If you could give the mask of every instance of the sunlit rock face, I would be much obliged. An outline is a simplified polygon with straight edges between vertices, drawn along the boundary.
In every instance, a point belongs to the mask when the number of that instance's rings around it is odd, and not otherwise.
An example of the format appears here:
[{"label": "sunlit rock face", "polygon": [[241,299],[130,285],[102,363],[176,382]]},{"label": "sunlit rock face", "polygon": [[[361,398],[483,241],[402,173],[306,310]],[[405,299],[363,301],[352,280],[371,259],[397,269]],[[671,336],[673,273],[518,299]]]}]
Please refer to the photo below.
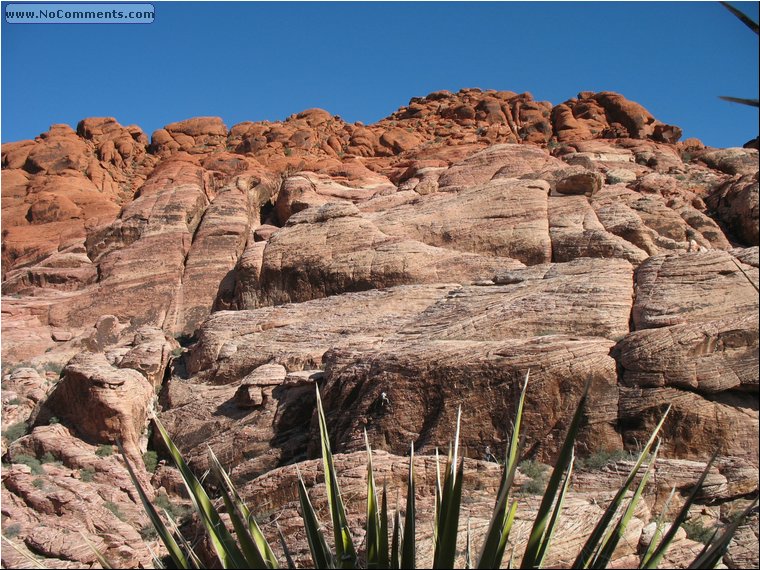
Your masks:
[{"label": "sunlit rock face", "polygon": [[[418,97],[376,124],[349,123],[320,109],[305,110],[280,122],[245,122],[229,127],[216,117],[190,118],[151,133],[109,118],[86,118],[76,126],[55,125],[35,139],[2,145],[3,524],[21,551],[43,556],[49,567],[77,567],[96,563],[81,534],[121,567],[149,566],[157,543],[141,538],[146,521],[115,443],[120,442],[150,495],[184,502],[179,474],[165,462],[149,422],[156,413],[194,469],[204,472],[210,445],[264,520],[277,519],[299,564],[309,564],[292,495],[296,464],[321,503],[315,404],[319,386],[353,524],[358,530],[364,482],[364,432],[377,452],[375,467],[394,489],[403,485],[410,443],[415,447],[423,528],[430,528],[434,452],[447,448],[460,407],[471,524],[477,545],[487,524],[500,472],[483,457],[504,455],[524,378],[530,372],[524,426],[526,459],[553,462],[585,384],[591,387],[575,452],[582,458],[638,449],[669,406],[656,482],[612,559],[617,567],[635,566],[666,494],[692,485],[712,451],[718,451],[699,514],[704,523],[726,522],[758,482],[758,151],[709,148],[653,117],[643,106],[612,92],[585,92],[556,106],[524,94],[466,89]],[[625,460],[577,472],[548,565],[566,565],[613,489]],[[757,518],[740,532],[724,561],[731,567],[757,567]],[[681,535],[666,564],[682,568],[702,546]],[[514,538],[524,540],[536,502],[528,498]],[[11,548],[2,548],[4,567],[24,567],[29,561]],[[423,533],[417,562],[431,560]]]}]

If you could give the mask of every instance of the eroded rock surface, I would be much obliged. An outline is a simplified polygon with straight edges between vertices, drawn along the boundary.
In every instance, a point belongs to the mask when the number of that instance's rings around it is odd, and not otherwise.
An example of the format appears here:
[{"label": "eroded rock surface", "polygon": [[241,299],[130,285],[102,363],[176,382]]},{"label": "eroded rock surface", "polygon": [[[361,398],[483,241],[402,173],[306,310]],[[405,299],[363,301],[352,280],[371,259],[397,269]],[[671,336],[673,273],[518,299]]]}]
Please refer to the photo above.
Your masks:
[{"label": "eroded rock surface", "polygon": [[[18,545],[59,567],[93,564],[92,554],[71,534],[79,529],[126,567],[151,564],[138,534],[145,522],[113,443],[120,440],[150,493],[181,493],[177,473],[165,464],[148,473],[145,449],[162,450],[147,428],[154,409],[195,470],[206,469],[208,444],[248,492],[266,498],[260,514],[276,512],[287,536],[301,526],[292,504],[293,463],[298,463],[312,486],[316,477],[315,386],[320,387],[336,452],[361,450],[365,428],[378,454],[376,469],[401,484],[409,444],[423,455],[447,447],[459,405],[463,410],[462,447],[475,476],[470,515],[475,534],[482,533],[498,479],[496,465],[478,462],[486,453],[503,454],[523,379],[531,371],[525,420],[526,458],[552,462],[586,380],[592,385],[577,452],[581,458],[638,447],[670,404],[662,451],[672,463],[663,463],[658,478],[683,489],[715,448],[720,453],[699,517],[711,525],[728,520],[731,507],[758,490],[758,263],[757,150],[709,148],[652,116],[644,107],[612,92],[585,92],[556,106],[528,94],[465,89],[419,97],[376,124],[350,123],[317,108],[277,121],[228,125],[217,117],[198,117],[170,124],[150,136],[107,117],[84,119],[76,129],[57,124],[35,139],[2,145],[3,284],[3,526],[16,525]],[[623,462],[580,474],[550,564],[567,565],[599,506],[610,493],[609,480],[627,468]],[[613,562],[615,568],[635,564],[651,513],[641,511]],[[747,526],[725,560],[730,567],[752,567],[758,534]],[[358,454],[338,455],[348,495],[362,501],[363,465]],[[422,513],[431,517],[431,457],[419,457]],[[667,562],[686,566],[696,543],[682,538]],[[535,501],[528,499],[514,536],[524,537]],[[655,513],[669,490],[659,484],[645,507]],[[4,567],[23,566],[17,554],[3,548]],[[305,544],[296,542],[297,559],[304,562]],[[421,545],[418,561],[432,554]]]}]

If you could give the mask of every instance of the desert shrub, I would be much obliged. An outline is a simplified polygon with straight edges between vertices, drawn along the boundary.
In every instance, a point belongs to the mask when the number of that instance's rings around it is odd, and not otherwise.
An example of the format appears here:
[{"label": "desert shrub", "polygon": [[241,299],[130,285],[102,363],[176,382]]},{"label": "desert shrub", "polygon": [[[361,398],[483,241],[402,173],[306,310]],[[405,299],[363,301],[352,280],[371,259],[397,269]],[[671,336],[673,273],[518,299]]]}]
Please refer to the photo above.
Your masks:
[{"label": "desert shrub", "polygon": [[84,468],[79,470],[81,481],[85,482],[89,482],[93,481],[96,471],[92,468]]},{"label": "desert shrub", "polygon": [[577,462],[578,467],[582,469],[600,469],[614,462],[628,460],[635,460],[635,457],[629,452],[625,450],[601,450],[591,454],[585,458],[581,458]]},{"label": "desert shrub", "polygon": [[546,479],[542,477],[539,478],[531,479],[526,483],[522,486],[520,490],[524,493],[530,495],[543,495],[546,489],[547,483]]},{"label": "desert shrub", "polygon": [[532,479],[535,479],[544,477],[546,472],[549,468],[548,466],[539,462],[532,460],[524,460],[519,464],[518,469],[526,476]]},{"label": "desert shrub", "polygon": [[9,406],[10,405],[15,406],[21,404],[21,399],[17,397],[15,398],[13,398],[7,402]]},{"label": "desert shrub", "polygon": [[99,457],[110,457],[113,453],[113,446],[106,444],[102,444],[98,446],[94,454]]},{"label": "desert shrub", "polygon": [[8,538],[15,538],[20,534],[21,530],[21,525],[17,524],[13,524],[6,526],[4,526],[3,531],[3,535]]},{"label": "desert shrub", "polygon": [[51,362],[46,362],[43,366],[43,370],[47,372],[51,372],[57,374],[55,375],[60,375],[63,369],[63,365],[59,363]]},{"label": "desert shrub", "polygon": [[155,501],[155,505],[161,509],[167,511],[174,520],[178,522],[183,521],[192,515],[193,510],[191,506],[172,502],[166,494],[159,494]]},{"label": "desert shrub", "polygon": [[105,501],[103,506],[118,518],[123,521],[127,521],[125,516],[120,509],[118,505],[110,501]]},{"label": "desert shrub", "polygon": [[688,538],[696,542],[707,544],[715,531],[715,528],[705,527],[701,519],[693,519],[685,522],[682,526]]},{"label": "desert shrub", "polygon": [[539,462],[532,460],[525,460],[520,463],[518,467],[521,472],[531,479],[519,489],[523,493],[533,495],[543,495],[548,483],[547,478],[548,466]]},{"label": "desert shrub", "polygon": [[141,538],[145,541],[150,541],[154,540],[158,537],[158,533],[155,528],[151,523],[147,523],[139,530]]},{"label": "desert shrub", "polygon": [[25,422],[18,422],[11,425],[3,432],[3,436],[10,442],[12,442],[27,434],[28,428],[28,424]]},{"label": "desert shrub", "polygon": [[41,463],[38,459],[34,457],[27,454],[20,454],[13,457],[14,463],[26,465],[30,467],[32,474],[41,475],[45,473]]},{"label": "desert shrub", "polygon": [[56,463],[60,464],[60,461],[50,452],[46,452],[40,459],[41,463],[44,464]]},{"label": "desert shrub", "polygon": [[39,478],[37,478],[33,480],[32,485],[37,489],[44,489],[45,487],[45,481]]},{"label": "desert shrub", "polygon": [[51,416],[48,421],[48,425],[55,425],[60,423],[60,419],[59,418],[55,416]]},{"label": "desert shrub", "polygon": [[158,461],[157,453],[154,451],[147,451],[143,456],[143,460],[147,471],[153,473],[156,469]]}]

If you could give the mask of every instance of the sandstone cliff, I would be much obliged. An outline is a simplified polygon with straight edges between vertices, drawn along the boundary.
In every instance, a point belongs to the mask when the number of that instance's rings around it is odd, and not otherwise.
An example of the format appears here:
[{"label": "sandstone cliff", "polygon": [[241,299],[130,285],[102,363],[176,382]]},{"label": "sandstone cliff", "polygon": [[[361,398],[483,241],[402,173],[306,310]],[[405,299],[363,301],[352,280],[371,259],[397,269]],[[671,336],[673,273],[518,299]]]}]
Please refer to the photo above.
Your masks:
[{"label": "sandstone cliff", "polygon": [[[617,94],[587,92],[556,106],[527,94],[469,89],[421,96],[372,126],[348,122],[315,108],[278,122],[242,123],[229,128],[218,118],[200,117],[168,125],[151,135],[107,117],[84,119],[75,129],[57,124],[35,139],[2,146],[3,533],[10,527],[20,548],[47,558],[48,566],[69,567],[95,563],[78,530],[125,566],[149,565],[152,557],[138,534],[146,522],[113,444],[119,441],[158,497],[178,494],[176,473],[162,462],[155,470],[142,456],[150,447],[149,414],[157,413],[195,469],[205,469],[208,443],[266,517],[279,517],[283,528],[295,531],[291,463],[310,474],[317,454],[314,385],[322,391],[334,447],[349,474],[359,469],[363,430],[367,430],[382,469],[398,474],[410,441],[422,456],[447,445],[458,406],[464,410],[463,442],[481,491],[496,486],[495,466],[480,461],[487,446],[498,455],[505,449],[522,377],[532,371],[525,422],[527,457],[551,463],[585,381],[592,379],[591,401],[578,451],[581,456],[636,448],[669,404],[674,408],[665,427],[664,453],[689,473],[717,448],[719,488],[702,515],[711,524],[730,515],[732,503],[758,490],[758,151],[744,148],[712,149],[655,119],[645,108]],[[603,473],[578,474],[568,529],[552,559],[560,566],[586,528],[592,497],[602,502],[616,481]],[[725,560],[734,567],[756,566],[757,519]],[[483,523],[492,498],[476,495],[471,510],[474,527]],[[629,543],[637,544],[650,515],[640,512]],[[19,554],[3,549],[3,566],[24,566]],[[685,542],[670,563],[683,564],[694,544]],[[647,508],[656,513],[662,490],[652,489]],[[621,568],[637,548],[616,553]],[[382,392],[392,404],[379,406]]]}]

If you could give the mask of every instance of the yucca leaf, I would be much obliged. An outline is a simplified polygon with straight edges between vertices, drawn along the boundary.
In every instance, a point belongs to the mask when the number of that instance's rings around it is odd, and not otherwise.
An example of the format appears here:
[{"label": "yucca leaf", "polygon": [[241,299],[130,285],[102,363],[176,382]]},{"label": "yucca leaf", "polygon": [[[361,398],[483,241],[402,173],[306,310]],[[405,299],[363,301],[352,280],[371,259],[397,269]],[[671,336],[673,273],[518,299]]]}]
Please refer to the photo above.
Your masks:
[{"label": "yucca leaf", "polygon": [[167,551],[175,566],[182,569],[190,568],[187,558],[175,540],[172,534],[166,527],[163,521],[150,501],[135,473],[133,468],[120,442],[117,444],[124,461],[125,465],[145,511],[158,534],[167,549]]},{"label": "yucca leaf", "polygon": [[381,532],[374,478],[372,462],[372,454],[366,430],[364,430],[364,436],[367,453],[367,500],[366,531],[365,540],[366,546],[367,568],[372,569],[380,568],[380,536]]},{"label": "yucca leaf", "polygon": [[464,569],[469,570],[472,568],[471,553],[471,536],[470,519],[468,515],[466,534],[465,558]]},{"label": "yucca leaf", "polygon": [[289,569],[294,570],[296,567],[288,546],[279,524],[275,520],[275,525],[277,530],[280,543]]},{"label": "yucca leaf", "polygon": [[601,542],[607,532],[614,517],[618,511],[626,493],[633,483],[639,471],[647,458],[670,411],[669,405],[641,452],[637,461],[622,486],[613,498],[584,545],[573,564],[573,568],[587,568],[595,553],[600,547]]},{"label": "yucca leaf", "polygon": [[728,102],[732,102],[741,104],[749,106],[760,107],[760,101],[757,99],[740,98],[728,96],[719,96],[719,98]]},{"label": "yucca leaf", "polygon": [[175,464],[179,470],[189,495],[202,523],[206,530],[219,560],[223,568],[247,568],[247,563],[244,556],[238,547],[234,539],[224,524],[203,487],[185,461],[158,418],[154,418],[154,422]]},{"label": "yucca leaf", "polygon": [[656,522],[655,531],[640,562],[639,568],[643,568],[651,557],[662,535],[662,530],[664,527],[666,515],[670,504],[676,492],[676,488],[674,485],[670,494],[664,505],[662,510]]},{"label": "yucca leaf", "polygon": [[433,568],[453,568],[456,552],[456,541],[458,534],[459,516],[461,501],[462,485],[464,462],[459,460],[459,443],[461,419],[461,407],[458,411],[453,450],[450,454],[450,459],[443,485],[436,546],[434,553]]},{"label": "yucca leaf", "polygon": [[335,556],[338,567],[346,569],[355,568],[357,559],[356,553],[348,526],[344,505],[338,483],[332,455],[324,412],[318,387],[316,391],[317,408],[323,463],[325,474],[325,482],[333,529],[335,544]]},{"label": "yucca leaf", "polygon": [[516,411],[510,443],[506,457],[496,501],[489,525],[477,564],[477,569],[496,568],[500,567],[506,542],[503,536],[509,532],[505,527],[507,520],[507,500],[516,471],[520,450],[520,430],[524,403],[527,391],[530,371],[528,369]]},{"label": "yucca leaf", "polygon": [[721,0],[720,4],[724,6],[728,10],[756,34],[760,34],[760,30],[757,22],[754,22],[751,18],[741,11],[728,3]]},{"label": "yucca leaf", "polygon": [[20,555],[30,562],[33,566],[37,568],[46,569],[47,567],[45,566],[38,560],[30,554],[21,549],[8,538],[4,534],[0,537],[15,551]]},{"label": "yucca leaf", "polygon": [[407,486],[407,496],[406,509],[404,521],[404,527],[403,540],[401,550],[401,567],[405,569],[412,569],[416,568],[416,516],[414,464],[414,446],[412,443],[409,464],[409,468]]},{"label": "yucca leaf", "polygon": [[384,570],[389,568],[390,558],[388,536],[388,520],[387,497],[386,487],[384,483],[383,488],[381,502],[380,525],[379,548],[379,568]]},{"label": "yucca leaf", "polygon": [[225,488],[221,488],[221,492],[225,507],[231,521],[237,537],[238,543],[249,567],[253,570],[265,570],[269,567],[262,556],[250,535],[245,521],[241,519],[230,497],[228,492]]},{"label": "yucca leaf", "polygon": [[554,535],[566,494],[568,490],[572,474],[575,457],[571,447],[571,457],[558,498],[556,500],[553,512],[546,529],[538,552],[536,556],[537,562],[536,566],[540,568],[548,551],[549,545]]},{"label": "yucca leaf", "polygon": [[84,533],[80,529],[79,533],[81,537],[90,550],[92,551],[102,568],[108,570],[114,568],[113,564],[109,561],[97,547],[86,537]]},{"label": "yucca leaf", "polygon": [[257,522],[245,503],[240,496],[228,475],[221,465],[212,449],[208,447],[209,452],[212,458],[212,462],[216,465],[216,474],[228,491],[232,499],[242,518],[247,522],[248,530],[264,560],[268,563],[270,568],[278,568],[278,562],[274,553],[259,527]]},{"label": "yucca leaf", "polygon": [[[718,532],[718,528],[714,528],[708,539],[704,543],[698,555],[694,559],[691,564],[693,564],[701,557],[703,557],[714,543]],[[714,564],[713,566],[699,566],[696,568],[701,568],[705,567],[710,568],[714,568]]]},{"label": "yucca leaf", "polygon": [[458,468],[453,479],[453,485],[444,485],[444,496],[442,502],[444,521],[441,531],[439,546],[435,554],[434,568],[442,569],[453,568],[456,555],[456,544],[458,535],[459,517],[461,502],[463,479],[464,460],[460,459]]},{"label": "yucca leaf", "polygon": [[[509,535],[515,519],[518,505],[517,501],[513,501],[510,506],[509,510],[505,513],[505,517],[503,526],[503,530],[497,551],[496,556],[499,562],[499,565],[494,567],[500,567],[504,552],[508,541]],[[510,556],[509,566],[510,568],[514,555],[514,548]]]},{"label": "yucca leaf", "polygon": [[[251,535],[249,521],[253,521],[254,526],[256,524],[249,510],[240,497],[230,479],[212,449],[208,446],[208,453],[210,469],[219,483],[226,509],[235,530],[239,545],[250,568],[256,570],[261,569],[278,568],[276,561],[274,566],[266,560],[265,556]],[[264,541],[270,552],[269,545]]]},{"label": "yucca leaf", "polygon": [[326,568],[330,569],[335,567],[333,557],[326,543],[323,530],[312,505],[302,477],[298,469],[299,497],[303,520],[309,546],[315,568]]},{"label": "yucca leaf", "polygon": [[609,563],[616,548],[622,538],[629,523],[632,518],[639,501],[652,473],[654,472],[656,459],[659,449],[659,441],[649,458],[649,464],[624,512],[621,516],[613,530],[604,542],[602,547],[597,555],[591,564],[591,568],[600,569],[606,568]]},{"label": "yucca leaf", "polygon": [[394,519],[393,533],[391,549],[391,561],[390,565],[391,569],[396,570],[401,569],[400,560],[400,550],[402,538],[401,533],[401,526],[400,513],[397,507]]},{"label": "yucca leaf", "polygon": [[692,489],[678,514],[672,522],[670,527],[652,554],[646,565],[642,565],[642,568],[657,568],[674,538],[678,530],[686,519],[690,508],[694,502],[718,454],[714,453],[701,475],[697,483]]},{"label": "yucca leaf", "polygon": [[757,497],[724,531],[717,539],[713,539],[706,551],[702,553],[690,564],[688,568],[714,568],[721,560],[727,551],[728,547],[738,528],[759,502]]},{"label": "yucca leaf", "polygon": [[549,521],[551,508],[558,496],[562,482],[562,478],[572,461],[574,444],[579,431],[591,384],[590,379],[586,384],[557,459],[535,519],[522,560],[521,568],[533,568],[538,566],[540,553],[545,552],[547,539],[546,532]]},{"label": "yucca leaf", "polygon": [[173,536],[177,537],[179,543],[184,550],[184,552],[187,556],[191,567],[198,569],[204,566],[190,544],[180,531],[176,522],[172,516],[168,511],[164,510],[163,512],[168,524],[167,527],[171,532]]},{"label": "yucca leaf", "polygon": [[438,541],[438,530],[440,523],[440,515],[442,491],[441,479],[440,460],[438,449],[437,446],[435,450],[436,466],[436,475],[435,498],[434,506],[433,529],[433,542],[434,552],[437,547]]}]

